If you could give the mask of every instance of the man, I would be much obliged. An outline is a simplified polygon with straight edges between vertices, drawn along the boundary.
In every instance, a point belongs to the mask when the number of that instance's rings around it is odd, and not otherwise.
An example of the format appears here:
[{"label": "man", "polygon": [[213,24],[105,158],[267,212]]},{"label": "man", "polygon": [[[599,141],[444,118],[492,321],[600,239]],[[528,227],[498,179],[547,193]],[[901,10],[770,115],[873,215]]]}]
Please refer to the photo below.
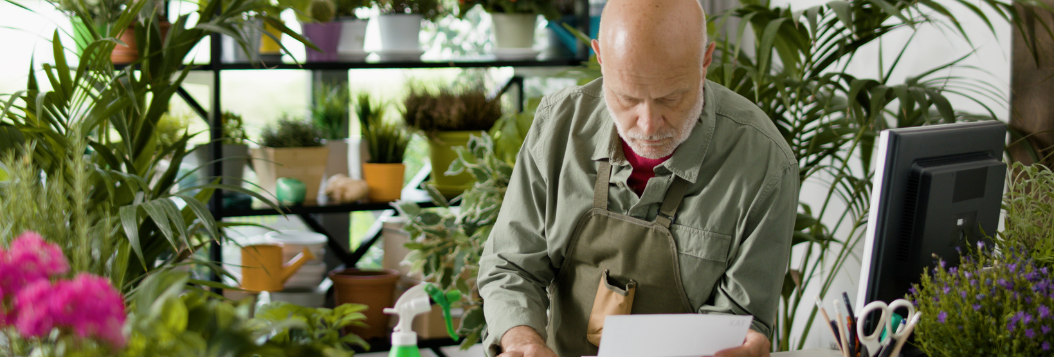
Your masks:
[{"label": "man", "polygon": [[605,315],[631,313],[699,313],[753,315],[752,327],[741,347],[718,352],[717,356],[767,356],[790,247],[798,196],[798,168],[793,154],[771,121],[751,101],[705,79],[715,46],[706,39],[705,15],[697,0],[611,0],[604,10],[599,41],[592,41],[604,77],[584,86],[566,89],[546,97],[539,106],[533,126],[519,155],[501,212],[481,258],[478,282],[488,326],[484,343],[489,355],[571,357],[596,354]]}]

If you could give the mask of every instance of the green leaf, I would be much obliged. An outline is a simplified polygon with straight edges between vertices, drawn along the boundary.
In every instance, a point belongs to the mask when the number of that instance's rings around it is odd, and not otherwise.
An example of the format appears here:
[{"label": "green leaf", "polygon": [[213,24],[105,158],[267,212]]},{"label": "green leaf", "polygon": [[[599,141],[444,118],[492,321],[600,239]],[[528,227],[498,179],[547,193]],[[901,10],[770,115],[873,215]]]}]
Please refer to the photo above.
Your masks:
[{"label": "green leaf", "polygon": [[853,29],[852,4],[846,1],[831,1],[826,4],[835,14],[839,21],[841,21],[844,26],[849,29]]},{"label": "green leaf", "polygon": [[483,309],[479,308],[475,308],[465,312],[462,319],[460,328],[469,330],[474,329],[485,324]]},{"label": "green leaf", "polygon": [[124,206],[119,209],[119,213],[124,231],[129,240],[130,245],[142,264],[143,268],[146,269],[146,263],[140,243],[138,231],[137,208],[133,206]]}]

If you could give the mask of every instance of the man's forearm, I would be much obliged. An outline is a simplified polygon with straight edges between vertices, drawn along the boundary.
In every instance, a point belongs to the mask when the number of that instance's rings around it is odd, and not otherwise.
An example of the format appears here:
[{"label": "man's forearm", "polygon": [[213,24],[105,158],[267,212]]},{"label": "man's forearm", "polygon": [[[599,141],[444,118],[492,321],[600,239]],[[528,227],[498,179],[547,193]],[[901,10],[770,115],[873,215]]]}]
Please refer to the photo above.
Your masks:
[{"label": "man's forearm", "polygon": [[503,349],[507,349],[511,347],[530,344],[540,344],[544,345],[545,341],[541,337],[539,333],[529,326],[521,325],[512,328],[503,335],[500,341]]}]

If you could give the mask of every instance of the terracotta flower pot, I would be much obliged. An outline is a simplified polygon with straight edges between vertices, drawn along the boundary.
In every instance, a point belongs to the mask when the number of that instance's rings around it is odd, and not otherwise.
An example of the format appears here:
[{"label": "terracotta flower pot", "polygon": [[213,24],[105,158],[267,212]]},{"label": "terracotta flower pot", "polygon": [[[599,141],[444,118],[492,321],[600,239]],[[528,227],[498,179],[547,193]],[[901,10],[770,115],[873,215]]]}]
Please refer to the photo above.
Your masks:
[{"label": "terracotta flower pot", "polygon": [[385,164],[363,163],[363,175],[369,190],[368,195],[370,202],[389,202],[397,200],[401,198],[401,192],[404,179],[405,169],[405,164]]},{"label": "terracotta flower pot", "polygon": [[334,284],[334,298],[337,305],[348,303],[367,305],[367,309],[363,312],[366,316],[366,323],[368,328],[351,327],[345,329],[345,333],[353,333],[365,339],[384,337],[388,334],[389,317],[382,312],[384,308],[394,307],[394,295],[396,284],[400,277],[395,270],[362,270],[351,268],[331,272],[329,276]]},{"label": "terracotta flower pot", "polygon": [[[114,48],[111,54],[111,61],[115,64],[129,64],[139,60],[139,53],[136,41],[135,30],[135,26],[143,26],[139,23],[134,23],[121,33],[120,40],[128,46],[118,44]],[[159,25],[161,33],[161,37],[163,41],[167,37],[168,31],[171,25],[168,21],[161,21]]]}]

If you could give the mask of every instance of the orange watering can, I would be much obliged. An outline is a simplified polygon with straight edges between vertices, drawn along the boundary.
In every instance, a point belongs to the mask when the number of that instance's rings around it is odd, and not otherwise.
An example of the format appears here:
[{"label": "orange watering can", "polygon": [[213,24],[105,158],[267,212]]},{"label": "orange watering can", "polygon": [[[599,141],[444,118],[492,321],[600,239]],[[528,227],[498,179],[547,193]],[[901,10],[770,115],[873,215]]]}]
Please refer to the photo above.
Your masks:
[{"label": "orange watering can", "polygon": [[302,253],[293,258],[287,265],[282,262],[283,255],[282,246],[275,244],[257,244],[242,247],[242,286],[245,290],[258,292],[263,291],[279,291],[283,290],[284,283],[306,263],[316,258],[309,249],[305,248]]}]

